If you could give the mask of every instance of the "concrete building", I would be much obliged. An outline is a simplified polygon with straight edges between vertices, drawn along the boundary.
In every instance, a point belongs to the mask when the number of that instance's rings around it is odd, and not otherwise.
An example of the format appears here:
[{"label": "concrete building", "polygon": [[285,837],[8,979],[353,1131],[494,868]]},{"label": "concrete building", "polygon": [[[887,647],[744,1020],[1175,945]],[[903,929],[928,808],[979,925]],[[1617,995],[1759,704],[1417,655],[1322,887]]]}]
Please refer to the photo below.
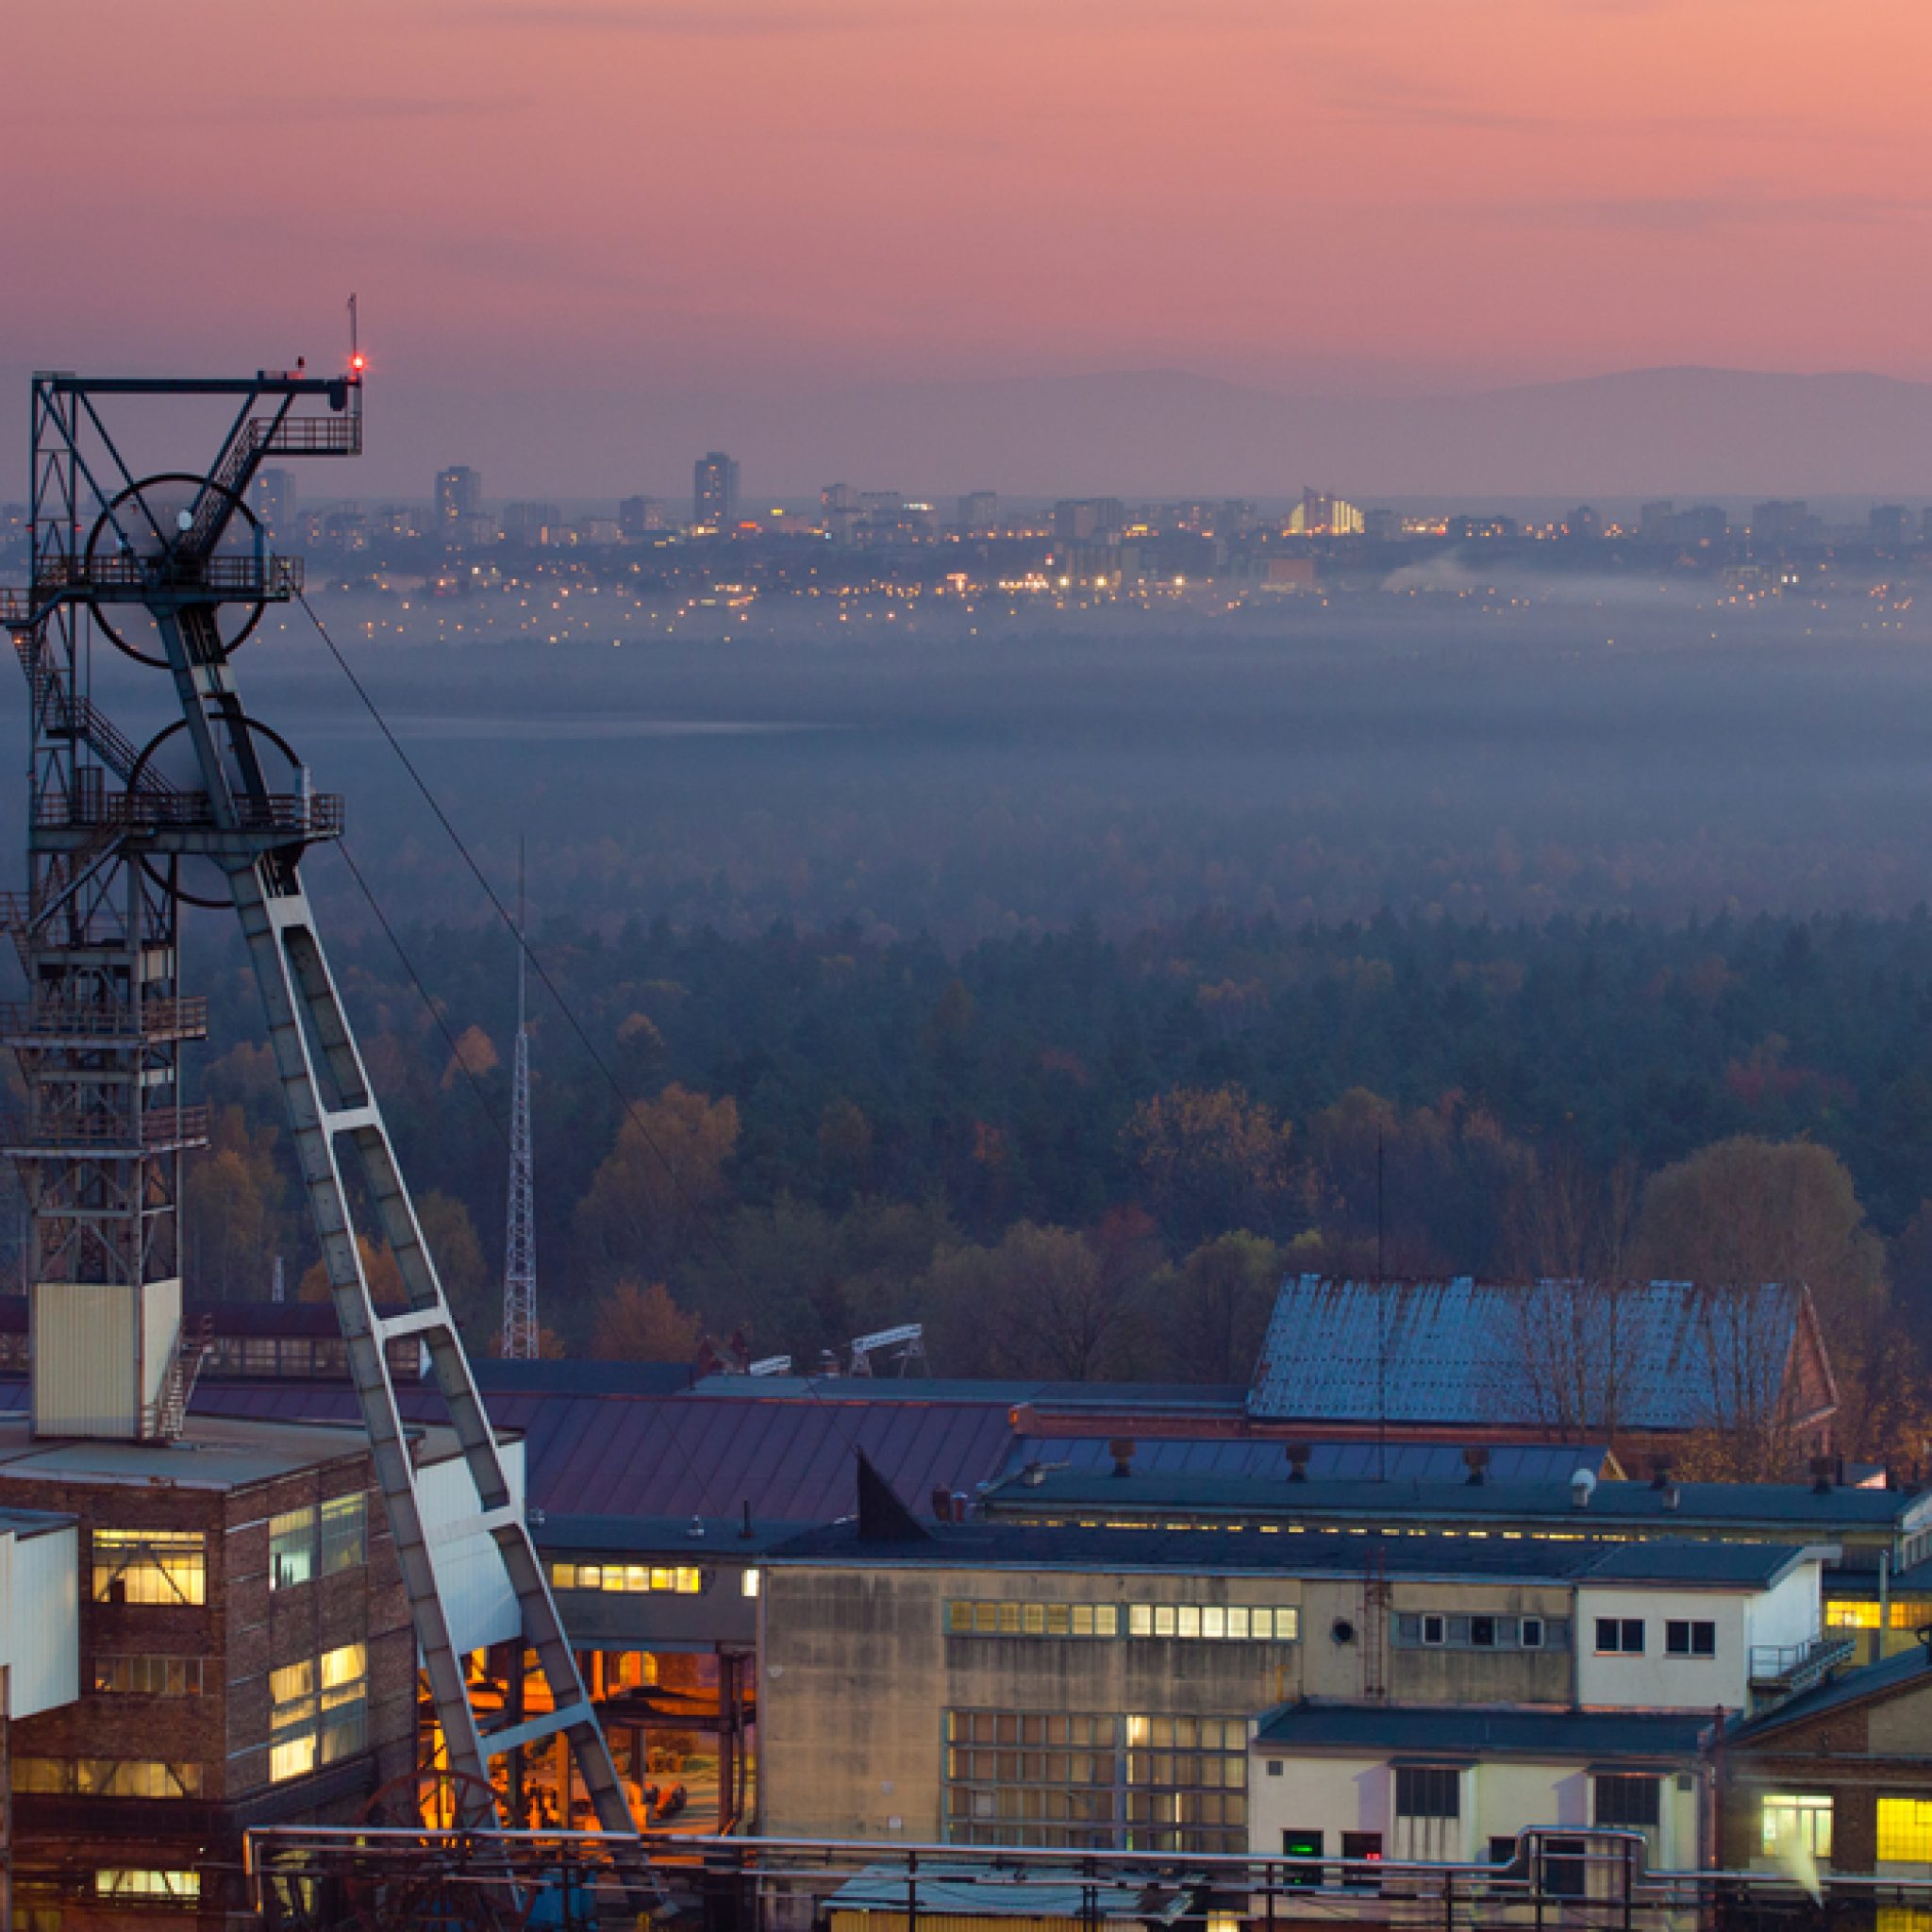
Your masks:
[{"label": "concrete building", "polygon": [[258,473],[251,491],[251,508],[270,537],[286,544],[292,544],[297,537],[298,492],[294,473],[283,468],[266,468]]},{"label": "concrete building", "polygon": [[1301,1703],[1269,1713],[1256,1728],[1249,1780],[1254,1854],[1349,1860],[1511,1862],[1525,1832],[1612,1828],[1641,1833],[1649,1864],[1699,1870],[1707,1863],[1712,1808],[1704,1755],[1714,1729],[1709,1712],[1462,1709],[1394,1706],[1347,1707]]},{"label": "concrete building", "polygon": [[[1789,1690],[1797,1662],[1819,1663],[1819,1581],[1824,1552],[1759,1545],[1631,1543],[1606,1550],[1491,1541],[1415,1547],[1406,1538],[1195,1530],[1017,1529],[996,1524],[922,1526],[879,1484],[862,1479],[858,1521],[803,1536],[767,1557],[762,1592],[760,1828],[773,1835],[1210,1852],[1248,1847],[1247,1745],[1250,1722],[1284,1702],[1573,1707],[1588,1703],[1739,1713]],[[1777,1677],[1761,1684],[1755,1674],[1774,1645]]]},{"label": "concrete building", "polygon": [[735,529],[740,517],[740,467],[737,460],[721,451],[710,451],[696,460],[693,475],[693,525],[701,529],[727,535]]},{"label": "concrete building", "polygon": [[956,526],[958,536],[969,539],[984,539],[995,537],[1000,533],[999,502],[997,492],[991,491],[974,491],[963,494],[958,499]]},{"label": "concrete building", "polygon": [[481,475],[469,465],[455,465],[437,473],[434,491],[434,525],[442,541],[453,547],[465,547],[478,541],[482,515]]}]

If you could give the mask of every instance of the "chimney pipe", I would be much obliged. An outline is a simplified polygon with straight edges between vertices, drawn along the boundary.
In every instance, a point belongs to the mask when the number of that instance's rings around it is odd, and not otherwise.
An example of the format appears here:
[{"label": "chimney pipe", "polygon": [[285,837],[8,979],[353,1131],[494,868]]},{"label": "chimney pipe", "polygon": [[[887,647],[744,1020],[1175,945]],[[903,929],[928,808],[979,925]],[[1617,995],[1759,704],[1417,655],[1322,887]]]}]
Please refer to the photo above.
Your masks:
[{"label": "chimney pipe", "polygon": [[1125,1477],[1130,1474],[1137,1445],[1132,1439],[1114,1439],[1108,1442],[1108,1452],[1114,1462],[1112,1474],[1115,1477]]},{"label": "chimney pipe", "polygon": [[1285,1445],[1285,1454],[1290,1466],[1289,1482],[1303,1482],[1307,1480],[1307,1469],[1312,1454],[1311,1445],[1304,1441],[1292,1441]]},{"label": "chimney pipe", "polygon": [[1487,1473],[1491,1457],[1491,1452],[1488,1446],[1471,1445],[1463,1449],[1463,1459],[1468,1470],[1466,1481],[1470,1486],[1480,1486],[1486,1483],[1488,1478]]}]

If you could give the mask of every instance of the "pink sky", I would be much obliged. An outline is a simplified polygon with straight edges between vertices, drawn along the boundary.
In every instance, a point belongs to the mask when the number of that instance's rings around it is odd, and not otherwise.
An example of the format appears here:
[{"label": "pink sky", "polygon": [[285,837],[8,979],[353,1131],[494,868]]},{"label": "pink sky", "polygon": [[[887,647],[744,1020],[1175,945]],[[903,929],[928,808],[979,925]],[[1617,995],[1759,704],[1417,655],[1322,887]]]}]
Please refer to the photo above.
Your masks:
[{"label": "pink sky", "polygon": [[304,8],[255,0],[69,0],[13,9],[8,35],[12,156],[0,375],[39,363],[210,366],[333,353],[342,294],[359,289],[377,375],[464,391],[491,378],[587,388],[672,379],[708,387],[1173,366],[1289,389],[1424,390],[1681,362],[1932,376],[1932,119],[1924,107],[1932,18],[1922,0],[347,0]]}]

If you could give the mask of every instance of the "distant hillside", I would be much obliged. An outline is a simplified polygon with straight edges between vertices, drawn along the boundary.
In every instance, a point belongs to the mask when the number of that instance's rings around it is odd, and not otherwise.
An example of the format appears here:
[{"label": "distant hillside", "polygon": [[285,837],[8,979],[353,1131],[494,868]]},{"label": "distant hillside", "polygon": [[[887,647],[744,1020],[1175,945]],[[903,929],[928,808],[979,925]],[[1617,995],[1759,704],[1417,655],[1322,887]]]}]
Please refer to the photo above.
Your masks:
[{"label": "distant hillside", "polygon": [[430,461],[460,458],[481,464],[491,493],[688,491],[691,458],[710,446],[739,455],[751,499],[801,495],[833,479],[942,494],[982,486],[1017,495],[1225,493],[1279,497],[1308,482],[1367,495],[1880,495],[1932,502],[1932,386],[1862,374],[1795,375],[1707,369],[1642,371],[1458,396],[1403,400],[1300,398],[1171,371],[966,382],[881,385],[838,392],[715,396],[689,394],[506,396],[480,417],[463,398],[395,391],[379,399],[397,434]]}]

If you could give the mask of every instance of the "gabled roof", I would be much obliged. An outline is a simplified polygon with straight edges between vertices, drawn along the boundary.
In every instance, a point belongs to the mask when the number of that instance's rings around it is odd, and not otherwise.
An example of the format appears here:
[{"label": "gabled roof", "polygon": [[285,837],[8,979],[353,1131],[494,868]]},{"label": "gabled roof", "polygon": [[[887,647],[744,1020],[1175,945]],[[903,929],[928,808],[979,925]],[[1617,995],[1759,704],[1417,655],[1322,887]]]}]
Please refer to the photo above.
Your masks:
[{"label": "gabled roof", "polygon": [[1781,1399],[1797,1404],[1790,1419],[1800,1424],[1829,1413],[1836,1401],[1807,1294],[1802,1286],[1776,1283],[1715,1291],[1673,1281],[1608,1287],[1569,1282],[1482,1283],[1470,1278],[1387,1283],[1302,1275],[1282,1284],[1250,1390],[1249,1413],[1257,1418],[1315,1423],[1385,1419],[1392,1424],[1539,1429],[1689,1431],[1723,1423],[1741,1409],[1770,1412]]}]

